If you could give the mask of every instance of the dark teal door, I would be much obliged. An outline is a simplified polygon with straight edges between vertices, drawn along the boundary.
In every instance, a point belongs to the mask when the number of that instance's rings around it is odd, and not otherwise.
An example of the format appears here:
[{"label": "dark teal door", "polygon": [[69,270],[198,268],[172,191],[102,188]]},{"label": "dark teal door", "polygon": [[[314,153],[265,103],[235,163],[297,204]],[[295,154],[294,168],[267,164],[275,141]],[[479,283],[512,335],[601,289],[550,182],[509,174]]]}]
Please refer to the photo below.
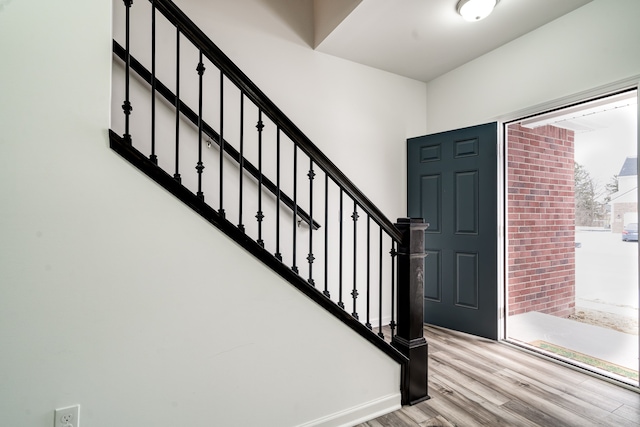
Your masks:
[{"label": "dark teal door", "polygon": [[492,339],[498,339],[497,222],[497,122],[473,127],[408,139],[408,216],[421,217],[430,225],[425,233],[424,306],[424,322]]}]

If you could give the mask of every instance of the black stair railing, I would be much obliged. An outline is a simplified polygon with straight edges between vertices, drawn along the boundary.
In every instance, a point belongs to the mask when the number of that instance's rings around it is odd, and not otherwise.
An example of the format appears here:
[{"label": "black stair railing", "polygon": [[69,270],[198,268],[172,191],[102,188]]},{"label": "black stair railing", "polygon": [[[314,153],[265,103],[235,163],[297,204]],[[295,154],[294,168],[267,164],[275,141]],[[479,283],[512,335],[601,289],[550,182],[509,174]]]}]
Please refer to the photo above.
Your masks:
[{"label": "black stair railing", "polygon": [[[114,85],[123,83],[123,134],[110,130],[111,147],[210,222],[215,225],[307,295],[402,365],[402,403],[413,403],[427,398],[427,345],[422,333],[423,220],[400,220],[394,225],[266,96],[177,6],[168,0],[124,1],[124,47],[114,39],[113,51],[123,69],[114,69]],[[159,38],[163,48],[157,49]],[[275,184],[268,176],[275,176]]]}]

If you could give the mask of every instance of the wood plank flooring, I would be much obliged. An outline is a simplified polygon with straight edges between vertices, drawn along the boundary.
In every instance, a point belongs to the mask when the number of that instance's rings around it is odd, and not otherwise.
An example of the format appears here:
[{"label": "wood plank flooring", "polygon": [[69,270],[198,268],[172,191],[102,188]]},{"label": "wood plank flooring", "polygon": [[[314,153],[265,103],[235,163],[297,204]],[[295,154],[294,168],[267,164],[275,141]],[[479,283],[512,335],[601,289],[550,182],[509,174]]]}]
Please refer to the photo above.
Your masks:
[{"label": "wood plank flooring", "polygon": [[425,336],[429,344],[429,393],[431,399],[358,425],[358,427],[455,426],[574,426],[578,427],[595,426],[640,426],[640,395],[636,392],[540,358],[508,345],[437,327],[425,326]]}]

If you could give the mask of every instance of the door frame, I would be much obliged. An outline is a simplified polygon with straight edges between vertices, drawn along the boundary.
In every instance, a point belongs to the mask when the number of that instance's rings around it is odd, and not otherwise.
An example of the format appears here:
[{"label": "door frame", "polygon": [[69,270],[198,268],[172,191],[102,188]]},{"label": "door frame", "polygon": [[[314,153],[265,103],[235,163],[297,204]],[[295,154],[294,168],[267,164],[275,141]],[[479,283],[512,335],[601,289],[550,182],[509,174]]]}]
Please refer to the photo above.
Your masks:
[{"label": "door frame", "polygon": [[[508,265],[508,261],[506,226],[508,207],[506,197],[506,173],[507,167],[506,126],[510,123],[543,113],[566,108],[572,105],[584,103],[591,99],[604,97],[626,90],[636,90],[637,102],[640,107],[640,74],[632,77],[571,95],[528,107],[496,118],[499,128],[498,133],[499,137],[498,150],[498,205],[499,219],[498,266],[500,286],[498,294],[500,299],[498,305],[500,310],[499,317],[498,334],[500,342],[506,340],[507,334],[507,317],[508,286],[506,265]],[[640,108],[637,110],[637,149],[640,154]],[[640,201],[640,175],[638,181],[638,193]],[[638,262],[640,266],[640,250],[639,252]]]}]

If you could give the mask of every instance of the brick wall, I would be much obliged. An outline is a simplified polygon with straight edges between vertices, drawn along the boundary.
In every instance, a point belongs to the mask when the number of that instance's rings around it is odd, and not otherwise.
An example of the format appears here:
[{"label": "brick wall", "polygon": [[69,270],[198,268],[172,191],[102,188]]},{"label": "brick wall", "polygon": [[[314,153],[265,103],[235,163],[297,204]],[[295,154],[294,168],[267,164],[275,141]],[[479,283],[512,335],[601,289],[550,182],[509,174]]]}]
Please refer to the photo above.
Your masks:
[{"label": "brick wall", "polygon": [[575,251],[574,160],[574,135],[572,131],[551,126],[529,129],[516,125],[509,125],[507,133],[507,187],[508,225],[507,229],[508,253],[508,312],[512,315],[535,311],[563,317],[573,314],[575,307]]}]

